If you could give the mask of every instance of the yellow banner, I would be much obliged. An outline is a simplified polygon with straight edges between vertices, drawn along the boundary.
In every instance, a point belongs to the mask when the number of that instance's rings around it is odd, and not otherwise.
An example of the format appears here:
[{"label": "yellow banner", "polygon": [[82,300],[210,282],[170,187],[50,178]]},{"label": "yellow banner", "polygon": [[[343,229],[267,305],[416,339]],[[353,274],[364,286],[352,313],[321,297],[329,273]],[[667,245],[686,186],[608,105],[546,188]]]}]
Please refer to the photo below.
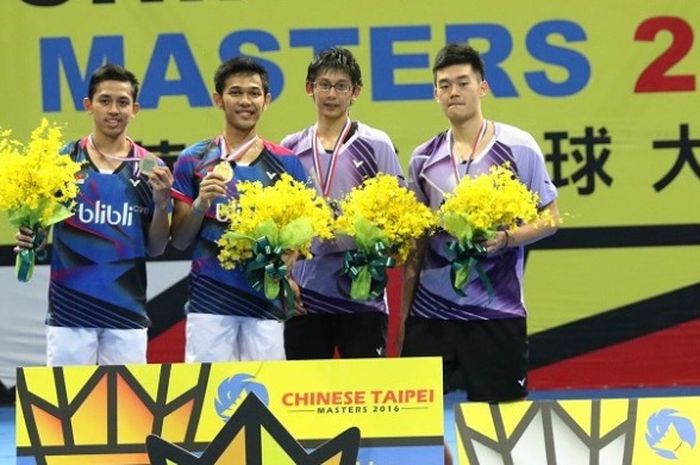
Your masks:
[{"label": "yellow banner", "polygon": [[660,398],[581,400],[522,402],[494,405],[478,403],[461,404],[457,407],[455,416],[460,464],[485,465],[509,463],[516,465],[535,463],[603,463],[611,465],[666,465],[670,463],[688,465],[700,463],[700,448],[697,442],[700,413],[697,408],[700,397],[671,397]]},{"label": "yellow banner", "polygon": [[[522,127],[540,143],[552,181],[557,185],[564,223],[558,235],[533,246],[527,262],[525,294],[531,316],[527,327],[531,334],[556,331],[532,343],[535,367],[559,361],[550,356],[569,334],[555,332],[569,324],[583,322],[578,333],[593,337],[570,353],[571,357],[690,321],[699,316],[696,308],[678,308],[677,302],[697,301],[700,211],[692,202],[700,193],[700,136],[698,79],[700,8],[689,0],[552,2],[491,1],[487,8],[460,1],[375,0],[286,2],[277,0],[17,0],[0,2],[2,80],[0,127],[13,128],[18,139],[25,139],[43,115],[66,124],[65,136],[71,140],[87,133],[92,123],[81,107],[90,72],[105,61],[122,63],[142,81],[140,100],[143,109],[129,127],[132,137],[152,150],[173,156],[186,145],[217,134],[223,129],[223,116],[211,101],[214,71],[222,60],[241,53],[261,59],[270,73],[274,101],[261,121],[261,135],[274,141],[315,121],[315,108],[303,89],[307,65],[317,51],[333,44],[352,49],[362,67],[364,87],[351,116],[389,133],[405,166],[414,147],[446,128],[446,121],[434,99],[431,66],[438,50],[448,41],[468,41],[483,53],[491,91],[482,104],[486,118]],[[13,232],[0,220],[0,239],[5,246],[4,265],[12,265]],[[604,313],[620,321],[635,320],[641,327],[628,333],[598,317]],[[666,327],[652,314],[672,314]]]},{"label": "yellow banner", "polygon": [[20,0],[2,3],[2,44],[11,44],[0,51],[3,74],[0,125],[26,135],[44,113],[68,125],[67,136],[73,139],[89,131],[90,120],[81,110],[89,72],[105,61],[119,62],[133,70],[143,83],[140,98],[143,109],[131,126],[132,136],[151,146],[163,145],[169,152],[223,130],[222,115],[212,104],[213,73],[221,60],[241,53],[261,58],[270,72],[274,102],[262,121],[262,134],[273,141],[314,121],[314,108],[304,90],[305,70],[315,51],[336,44],[352,49],[363,69],[364,90],[353,110],[353,116],[389,132],[405,162],[414,147],[444,128],[446,123],[432,97],[431,61],[445,41],[469,41],[484,53],[492,95],[484,102],[486,117],[515,124],[533,133],[549,156],[550,173],[561,186],[562,203],[572,225],[606,225],[682,223],[699,220],[696,209],[682,208],[689,188],[697,190],[700,171],[691,153],[700,137],[694,111],[700,102],[697,90],[697,47],[692,47],[700,12],[684,0],[647,2],[592,0],[581,4],[540,3],[541,8],[530,8],[521,2],[498,0],[488,8],[470,8],[458,2],[383,1],[380,9],[375,1],[308,1],[302,5],[278,1],[174,0],[149,1],[127,0]]},{"label": "yellow banner", "polygon": [[[92,367],[20,368],[17,383],[17,457],[33,457],[55,465],[89,457],[90,463],[131,464],[134,456],[144,457],[146,437],[152,433],[193,452],[202,452],[220,432],[228,420],[232,421],[242,401],[250,394],[255,395],[289,434],[309,450],[351,428],[358,427],[361,435],[360,463],[380,463],[388,457],[404,457],[407,464],[429,463],[442,456],[443,431],[442,362],[437,358],[401,359],[259,362]],[[262,427],[271,434],[276,432],[277,426],[266,423]]]}]

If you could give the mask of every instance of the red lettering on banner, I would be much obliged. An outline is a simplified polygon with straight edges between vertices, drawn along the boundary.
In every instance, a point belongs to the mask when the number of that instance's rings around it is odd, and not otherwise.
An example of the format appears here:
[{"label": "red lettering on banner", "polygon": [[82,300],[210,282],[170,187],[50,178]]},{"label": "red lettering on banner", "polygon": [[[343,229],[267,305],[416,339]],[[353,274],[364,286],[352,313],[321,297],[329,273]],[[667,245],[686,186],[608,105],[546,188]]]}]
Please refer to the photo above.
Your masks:
[{"label": "red lettering on banner", "polygon": [[415,403],[429,403],[434,401],[434,393],[432,389],[405,389],[401,390],[375,390],[371,391],[373,402],[377,404],[392,403],[398,404]]},{"label": "red lettering on banner", "polygon": [[364,391],[330,391],[326,392],[290,392],[282,394],[282,404],[289,407],[310,406],[343,405],[360,405],[365,403],[366,399]]}]

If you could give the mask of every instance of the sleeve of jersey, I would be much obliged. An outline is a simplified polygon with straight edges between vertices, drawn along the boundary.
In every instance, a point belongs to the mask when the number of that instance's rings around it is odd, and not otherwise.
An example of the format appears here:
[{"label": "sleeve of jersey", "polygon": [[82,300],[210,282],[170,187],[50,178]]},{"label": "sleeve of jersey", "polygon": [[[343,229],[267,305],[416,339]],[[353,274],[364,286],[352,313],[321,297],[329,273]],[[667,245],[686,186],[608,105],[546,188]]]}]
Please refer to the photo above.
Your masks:
[{"label": "sleeve of jersey", "polygon": [[285,166],[286,171],[296,180],[305,184],[310,185],[310,179],[298,157],[292,154],[288,155],[284,155],[281,157]]},{"label": "sleeve of jersey", "polygon": [[414,192],[418,200],[424,204],[429,205],[428,197],[426,195],[423,191],[419,179],[425,157],[414,151],[409,164],[409,168],[408,189]]},{"label": "sleeve of jersey", "polygon": [[173,173],[174,180],[172,188],[172,196],[174,200],[180,200],[191,204],[196,195],[194,179],[194,169],[196,162],[195,158],[183,151],[178,158],[174,166]]},{"label": "sleeve of jersey", "polygon": [[297,139],[294,134],[290,134],[285,137],[282,140],[279,145],[287,149],[294,151],[295,141]]},{"label": "sleeve of jersey", "polygon": [[393,144],[388,135],[384,135],[381,142],[382,142],[378,147],[376,157],[377,155],[377,161],[378,171],[393,175],[397,177],[401,186],[406,186],[405,176],[395,149]]},{"label": "sleeve of jersey", "polygon": [[524,147],[524,155],[526,159],[518,162],[518,165],[524,165],[524,181],[530,190],[537,193],[539,197],[538,206],[540,209],[555,200],[558,194],[556,186],[552,182],[545,165],[544,157],[538,144],[533,138],[528,145]]},{"label": "sleeve of jersey", "polygon": [[62,155],[71,155],[73,152],[77,143],[78,142],[69,142],[65,144],[59,149],[59,154]]}]

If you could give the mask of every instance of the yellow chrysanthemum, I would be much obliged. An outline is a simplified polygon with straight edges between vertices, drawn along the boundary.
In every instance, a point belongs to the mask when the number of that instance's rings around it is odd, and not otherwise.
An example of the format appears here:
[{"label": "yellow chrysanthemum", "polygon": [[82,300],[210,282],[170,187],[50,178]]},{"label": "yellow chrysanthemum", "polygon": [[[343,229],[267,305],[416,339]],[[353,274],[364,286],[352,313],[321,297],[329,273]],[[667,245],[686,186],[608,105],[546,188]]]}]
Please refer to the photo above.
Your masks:
[{"label": "yellow chrysanthemum", "polygon": [[[274,245],[294,243],[292,248],[285,247],[289,253],[299,253],[306,256],[310,255],[309,248],[314,237],[327,238],[332,237],[332,212],[323,199],[318,197],[315,190],[283,173],[279,181],[273,185],[265,187],[259,182],[242,182],[237,184],[240,199],[231,201],[224,209],[230,221],[227,232],[217,242],[220,247],[219,260],[225,269],[230,269],[250,258],[254,240],[259,238],[262,229],[272,221],[278,232],[280,237],[267,237]],[[304,224],[304,231],[311,231],[308,235],[304,233],[302,239],[295,240],[288,237],[298,235],[300,221]]]},{"label": "yellow chrysanthemum", "polygon": [[366,179],[363,184],[355,188],[340,202],[339,207],[342,213],[336,220],[336,231],[355,237],[357,220],[361,218],[377,227],[386,241],[385,245],[392,249],[397,255],[401,262],[405,261],[412,246],[413,240],[420,237],[437,224],[437,218],[429,208],[417,200],[414,193],[399,185],[397,178],[391,175],[381,173],[374,177]]},{"label": "yellow chrysanthemum", "polygon": [[10,138],[11,134],[9,130],[0,131],[0,170],[3,176],[3,181],[0,185],[0,209],[8,212],[10,222],[13,226],[26,225],[30,226],[39,225],[45,227],[65,217],[71,210],[78,193],[75,175],[81,167],[67,155],[60,155],[59,151],[63,144],[61,130],[56,124],[51,124],[44,118],[39,126],[32,132],[30,142],[26,145]]},{"label": "yellow chrysanthemum", "polygon": [[443,227],[452,235],[461,239],[465,232],[463,225],[468,225],[469,238],[490,238],[497,230],[517,228],[519,224],[528,223],[543,217],[537,210],[538,195],[528,190],[526,186],[520,182],[507,164],[492,166],[488,174],[483,174],[475,178],[463,177],[453,193],[446,195],[445,201],[439,210]]}]

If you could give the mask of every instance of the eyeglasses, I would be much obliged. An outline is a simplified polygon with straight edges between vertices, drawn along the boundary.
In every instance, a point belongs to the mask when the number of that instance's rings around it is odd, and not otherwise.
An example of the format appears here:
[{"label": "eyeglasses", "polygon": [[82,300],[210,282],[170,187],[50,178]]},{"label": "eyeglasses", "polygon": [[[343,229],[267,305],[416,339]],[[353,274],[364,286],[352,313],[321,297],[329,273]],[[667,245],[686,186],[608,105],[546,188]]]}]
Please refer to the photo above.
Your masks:
[{"label": "eyeglasses", "polygon": [[350,92],[354,86],[346,82],[340,82],[335,84],[325,81],[319,82],[313,82],[314,88],[319,91],[325,93],[329,93],[333,88],[338,93],[344,94]]}]

